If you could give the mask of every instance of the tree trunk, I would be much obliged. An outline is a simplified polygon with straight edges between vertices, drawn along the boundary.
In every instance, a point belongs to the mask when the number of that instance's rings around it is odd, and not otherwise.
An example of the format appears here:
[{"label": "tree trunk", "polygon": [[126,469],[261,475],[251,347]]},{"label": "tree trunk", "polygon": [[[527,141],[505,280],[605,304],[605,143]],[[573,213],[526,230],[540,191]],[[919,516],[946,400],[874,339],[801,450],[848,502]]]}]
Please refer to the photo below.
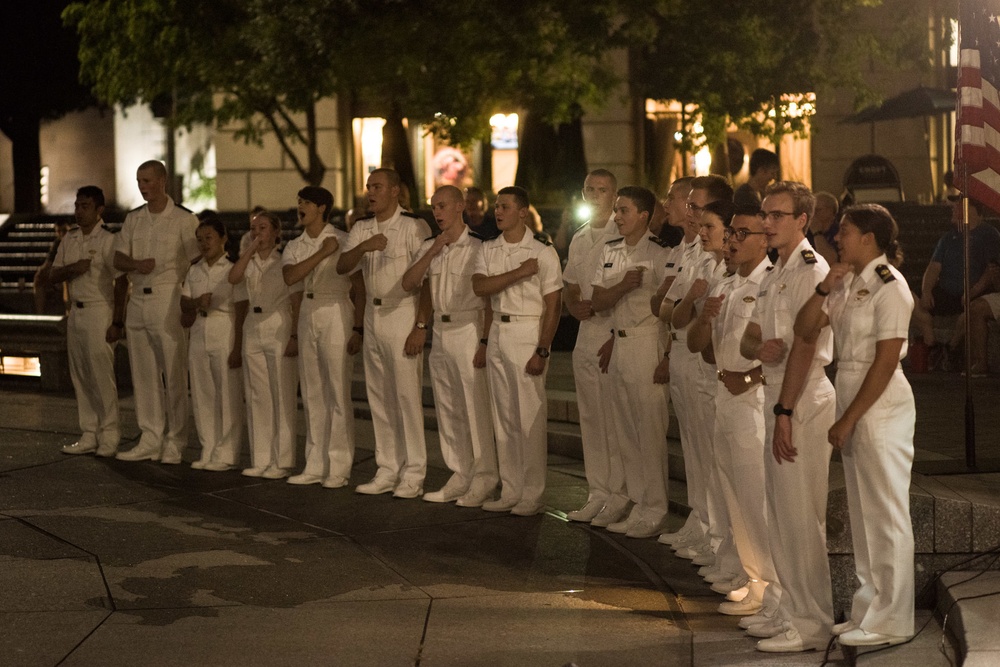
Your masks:
[{"label": "tree trunk", "polygon": [[402,183],[409,189],[411,207],[419,207],[422,198],[417,191],[413,163],[406,132],[402,122],[402,114],[397,104],[393,104],[383,127],[382,166],[392,168],[398,173]]},{"label": "tree trunk", "polygon": [[41,163],[39,139],[40,122],[38,118],[31,117],[15,116],[0,127],[12,143],[12,156],[15,194],[14,203],[14,211],[20,213],[41,213]]}]

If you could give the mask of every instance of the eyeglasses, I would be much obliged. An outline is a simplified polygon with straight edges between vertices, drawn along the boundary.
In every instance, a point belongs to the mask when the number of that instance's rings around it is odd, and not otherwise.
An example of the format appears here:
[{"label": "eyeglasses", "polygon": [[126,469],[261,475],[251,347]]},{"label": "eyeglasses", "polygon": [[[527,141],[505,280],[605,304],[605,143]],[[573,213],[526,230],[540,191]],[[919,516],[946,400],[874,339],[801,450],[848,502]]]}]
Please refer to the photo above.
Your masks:
[{"label": "eyeglasses", "polygon": [[691,212],[697,216],[700,216],[704,212],[706,207],[695,204],[691,202],[686,202],[686,209]]},{"label": "eyeglasses", "polygon": [[755,235],[764,235],[767,233],[762,231],[758,232],[751,231],[745,228],[740,228],[736,229],[731,229],[727,230],[729,238],[735,238],[737,241],[744,242],[748,236]]},{"label": "eyeglasses", "polygon": [[763,211],[759,213],[759,218],[763,221],[769,220],[774,224],[784,217],[796,215],[792,212],[776,211],[771,211],[767,212]]}]

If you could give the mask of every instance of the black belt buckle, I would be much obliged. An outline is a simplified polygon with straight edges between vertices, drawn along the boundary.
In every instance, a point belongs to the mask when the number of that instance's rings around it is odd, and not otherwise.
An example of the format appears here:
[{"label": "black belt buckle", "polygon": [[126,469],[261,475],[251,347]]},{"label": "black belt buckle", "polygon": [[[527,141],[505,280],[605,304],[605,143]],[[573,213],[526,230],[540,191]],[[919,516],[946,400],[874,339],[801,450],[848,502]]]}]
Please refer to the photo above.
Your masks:
[{"label": "black belt buckle", "polygon": [[309,299],[314,299],[314,293],[310,292],[306,294],[306,297]]},{"label": "black belt buckle", "polygon": [[506,323],[508,323],[512,321],[511,316],[509,315],[501,315],[500,317],[500,321]]},{"label": "black belt buckle", "polygon": [[626,331],[622,330],[617,330],[617,335],[622,338],[627,337]]},{"label": "black belt buckle", "polygon": [[144,287],[142,291],[143,293],[148,295],[153,293],[153,288],[149,287]]},{"label": "black belt buckle", "polygon": [[441,315],[440,318],[441,322],[446,323],[450,323],[451,321],[451,316],[449,315]]},{"label": "black belt buckle", "polygon": [[382,299],[380,298],[373,298],[372,302],[374,306],[378,306],[382,305]]},{"label": "black belt buckle", "polygon": [[76,308],[83,308],[85,307],[84,302],[80,301],[76,301],[75,304]]},{"label": "black belt buckle", "polygon": [[208,316],[208,312],[204,310],[199,310],[198,313],[201,317],[206,317]]},{"label": "black belt buckle", "polygon": [[253,307],[253,312],[258,314],[263,312],[262,308],[258,306],[254,306],[256,307]]}]

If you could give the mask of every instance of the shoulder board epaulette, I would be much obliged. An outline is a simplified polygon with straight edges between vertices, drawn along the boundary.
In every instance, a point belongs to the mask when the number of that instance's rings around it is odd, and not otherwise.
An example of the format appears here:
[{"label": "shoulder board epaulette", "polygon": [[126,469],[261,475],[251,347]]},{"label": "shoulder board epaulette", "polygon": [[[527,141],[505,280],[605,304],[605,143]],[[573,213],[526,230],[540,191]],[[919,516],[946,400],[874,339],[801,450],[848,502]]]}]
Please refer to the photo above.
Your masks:
[{"label": "shoulder board epaulette", "polygon": [[809,249],[805,249],[801,251],[801,255],[806,264],[816,264],[817,260],[813,251]]},{"label": "shoulder board epaulette", "polygon": [[429,241],[434,239],[442,233],[441,231],[437,231],[430,236],[423,240],[428,241]]},{"label": "shoulder board epaulette", "polygon": [[620,237],[607,241],[606,244],[608,245],[615,244],[620,242],[624,240],[624,237]]},{"label": "shoulder board epaulette", "polygon": [[666,248],[670,247],[668,243],[664,240],[655,235],[651,235],[647,238],[652,242],[661,247]]},{"label": "shoulder board epaulette", "polygon": [[884,283],[888,283],[896,280],[896,278],[888,266],[883,264],[881,264],[876,266],[875,271],[880,278]]},{"label": "shoulder board epaulette", "polygon": [[775,267],[773,264],[771,265],[766,267],[765,271],[772,271]]},{"label": "shoulder board epaulette", "polygon": [[470,230],[469,232],[469,236],[473,238],[477,239],[481,241],[486,241],[487,239],[483,236],[476,232]]},{"label": "shoulder board epaulette", "polygon": [[180,204],[175,203],[175,207],[185,211],[193,214],[193,211],[184,206]]},{"label": "shoulder board epaulette", "polygon": [[543,233],[534,234],[534,239],[542,243],[547,246],[551,246],[552,244],[547,235]]},{"label": "shoulder board epaulette", "polygon": [[419,215],[409,211],[403,210],[401,213],[402,216],[417,219],[423,220],[423,218]]}]

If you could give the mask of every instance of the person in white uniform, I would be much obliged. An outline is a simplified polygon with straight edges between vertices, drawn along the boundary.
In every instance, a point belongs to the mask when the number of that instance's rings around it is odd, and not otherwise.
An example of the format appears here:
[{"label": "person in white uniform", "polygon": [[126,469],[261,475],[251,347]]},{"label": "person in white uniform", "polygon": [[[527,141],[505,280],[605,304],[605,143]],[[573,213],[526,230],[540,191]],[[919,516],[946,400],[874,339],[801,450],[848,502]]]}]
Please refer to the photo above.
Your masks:
[{"label": "person in white uniform", "polygon": [[101,217],[105,203],[103,191],[95,186],[84,186],[77,191],[74,213],[77,225],[68,232],[59,245],[49,276],[51,284],[67,283],[70,310],[67,322],[67,347],[71,378],[77,400],[79,423],[82,433],[78,442],[61,447],[65,454],[84,454],[94,452],[99,456],[110,457],[116,454],[120,440],[119,407],[114,368],[114,346],[124,333],[124,319],[128,285],[127,278],[114,268],[114,234],[107,230]]},{"label": "person in white uniform", "polygon": [[236,285],[234,300],[246,302],[247,312],[243,330],[243,360],[245,395],[247,400],[248,426],[251,454],[251,467],[242,471],[243,476],[276,479],[287,478],[295,465],[298,370],[296,358],[298,354],[297,326],[302,293],[298,285],[290,287],[284,281],[279,250],[281,223],[276,214],[264,212],[257,215],[251,224],[249,245],[231,269],[228,278],[231,284]]},{"label": "person in white uniform", "polygon": [[[741,347],[745,357],[762,362],[769,382],[764,390],[765,444],[770,455],[764,456],[769,544],[782,595],[776,608],[769,603],[754,617],[741,620],[749,635],[764,638],[756,647],[764,652],[792,652],[823,648],[828,641],[833,612],[828,553],[826,543],[826,519],[830,450],[825,445],[825,436],[834,419],[835,395],[824,369],[832,359],[832,338],[827,328],[812,345],[793,336],[794,318],[829,269],[827,261],[812,248],[804,236],[814,208],[814,196],[804,184],[792,182],[778,182],[767,188],[761,213],[770,246],[778,252],[776,268],[765,277],[752,320],[745,330]],[[795,350],[795,361],[787,350]]]},{"label": "person in white uniform", "polygon": [[857,577],[860,585],[853,597],[849,620],[832,628],[841,644],[853,646],[895,645],[906,641],[914,634],[914,546],[909,500],[915,421],[914,396],[899,364],[906,354],[913,298],[903,276],[894,265],[900,258],[896,240],[897,226],[889,211],[878,205],[866,204],[846,208],[836,239],[842,263],[834,265],[798,314],[794,334],[811,343],[828,323],[832,328],[838,363],[836,381],[837,418],[828,431],[828,441],[842,455]]},{"label": "person in white uniform", "polygon": [[607,242],[617,238],[618,230],[614,222],[614,206],[618,183],[610,171],[599,169],[589,173],[584,182],[583,199],[591,208],[590,220],[577,231],[569,245],[568,260],[563,274],[565,307],[580,323],[572,356],[573,374],[580,417],[580,427],[585,469],[588,485],[588,499],[582,507],[566,514],[571,521],[591,522],[607,507],[606,517],[613,515],[613,520],[602,525],[619,521],[630,503],[625,487],[625,477],[613,418],[611,377],[600,369],[598,351],[608,338],[610,316],[609,312],[596,313],[591,300],[595,275],[601,267],[600,259]]},{"label": "person in white uniform", "polygon": [[115,268],[130,275],[131,293],[126,321],[127,341],[133,381],[136,417],[141,434],[138,444],[131,450],[118,453],[117,458],[126,461],[155,460],[168,464],[180,464],[187,439],[188,399],[187,336],[181,325],[180,296],[181,285],[191,263],[199,257],[195,233],[199,221],[189,210],[176,204],[166,193],[167,172],[159,161],[147,161],[137,169],[137,184],[146,205],[129,212],[116,239]]},{"label": "person in white uniform", "polygon": [[[765,434],[762,385],[765,375],[760,362],[748,360],[740,354],[740,343],[755,306],[762,280],[772,266],[767,256],[768,242],[756,207],[748,207],[732,218],[728,239],[730,258],[736,272],[726,276],[712,288],[698,315],[688,328],[687,345],[691,351],[699,352],[710,347],[716,362],[718,377],[715,401],[716,415],[713,442],[721,489],[738,555],[745,571],[749,577],[748,594],[740,600],[723,602],[719,608],[720,614],[750,616],[759,610],[766,595],[774,595],[775,577],[768,544],[764,490],[764,440]],[[703,219],[709,216],[714,203],[707,209]]]},{"label": "person in white uniform", "polygon": [[336,272],[347,275],[361,264],[367,297],[364,330],[364,361],[367,392],[375,435],[377,472],[372,480],[355,488],[358,493],[373,495],[391,492],[398,498],[416,498],[422,495],[426,466],[426,457],[422,397],[423,348],[425,344],[430,305],[428,299],[421,303],[421,294],[404,290],[400,281],[431,231],[425,221],[401,208],[398,202],[401,182],[398,173],[391,169],[379,168],[369,174],[367,192],[372,215],[358,220],[353,226],[337,263]]},{"label": "person in white uniform", "polygon": [[465,198],[461,190],[453,186],[442,186],[431,197],[431,208],[441,232],[422,243],[415,260],[402,278],[403,290],[416,290],[426,283],[430,293],[434,316],[433,341],[428,360],[434,395],[442,457],[453,474],[441,489],[424,495],[423,500],[431,502],[456,502],[462,507],[477,507],[492,499],[499,479],[485,366],[488,333],[493,318],[487,300],[473,293],[472,276],[483,241],[465,225],[462,214],[465,207]]},{"label": "person in white uniform", "polygon": [[520,187],[511,186],[500,189],[495,204],[496,221],[502,235],[483,244],[474,270],[473,287],[476,295],[491,298],[493,320],[488,338],[487,369],[497,447],[499,474],[502,486],[500,498],[483,504],[483,510],[529,516],[543,511],[541,499],[545,486],[547,455],[547,399],[545,383],[550,347],[558,326],[561,307],[562,278],[557,251],[540,235],[532,235],[528,227],[530,216],[528,193]]},{"label": "person in white uniform", "polygon": [[199,458],[191,464],[192,468],[210,471],[226,471],[236,465],[244,439],[245,414],[242,375],[242,329],[246,313],[245,302],[237,309],[228,277],[233,264],[224,253],[228,237],[224,224],[217,216],[211,216],[198,225],[196,236],[202,259],[190,268],[181,291],[181,310],[196,317],[190,329],[189,352],[189,368],[194,419],[202,450]]},{"label": "person in white uniform", "polygon": [[306,423],[305,466],[303,472],[288,479],[288,484],[299,485],[321,484],[326,488],[339,488],[348,485],[355,450],[353,405],[351,397],[351,367],[348,346],[355,326],[362,330],[363,317],[358,322],[351,296],[352,282],[363,303],[364,286],[359,270],[347,275],[337,274],[336,266],[340,253],[347,241],[347,234],[328,222],[334,202],[332,194],[324,188],[308,185],[299,191],[297,197],[298,225],[303,228],[302,234],[288,242],[282,254],[282,272],[286,285],[302,287],[304,294],[298,320],[299,376]]},{"label": "person in white uniform", "polygon": [[653,192],[635,185],[618,189],[615,207],[615,223],[621,237],[605,243],[593,285],[592,306],[596,312],[610,312],[615,341],[609,371],[612,381],[613,422],[622,458],[628,495],[635,503],[627,518],[607,526],[607,530],[636,538],[652,537],[662,532],[668,517],[666,432],[669,420],[667,387],[654,383],[653,371],[666,350],[666,329],[649,308],[650,298],[663,279],[670,251],[663,241],[647,231],[656,201]]}]

